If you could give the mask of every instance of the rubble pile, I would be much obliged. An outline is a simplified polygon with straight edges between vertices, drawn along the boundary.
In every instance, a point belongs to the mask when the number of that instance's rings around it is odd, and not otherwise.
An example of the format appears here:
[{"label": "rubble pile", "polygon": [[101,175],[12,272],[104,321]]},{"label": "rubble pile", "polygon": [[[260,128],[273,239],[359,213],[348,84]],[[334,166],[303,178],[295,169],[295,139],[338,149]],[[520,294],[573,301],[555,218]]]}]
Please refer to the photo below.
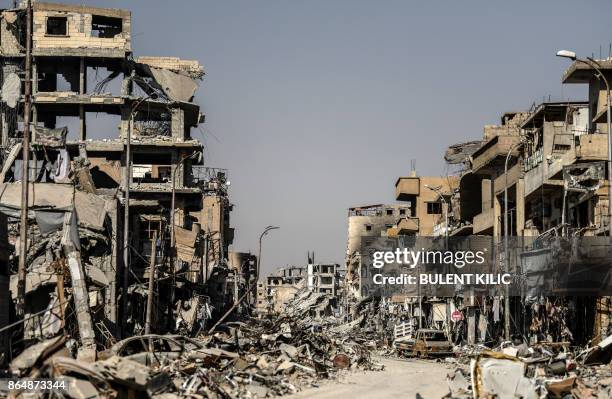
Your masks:
[{"label": "rubble pile", "polygon": [[373,361],[371,356],[377,344],[369,335],[359,332],[363,317],[350,323],[343,323],[333,317],[317,318],[308,316],[328,298],[324,295],[305,291],[287,306],[288,312],[276,317],[229,322],[220,325],[218,331],[191,338],[179,335],[161,335],[153,334],[131,337],[117,343],[107,350],[98,354],[98,361],[91,363],[73,359],[74,343],[67,337],[61,336],[45,341],[26,350],[11,363],[11,371],[15,377],[53,378],[67,381],[67,387],[59,392],[67,398],[93,397],[120,397],[133,394],[152,398],[197,397],[218,398],[247,398],[279,396],[294,393],[307,386],[317,386],[320,380],[331,379],[348,370],[382,370],[383,366]]},{"label": "rubble pile", "polygon": [[577,399],[596,398],[612,398],[612,335],[596,345],[582,350],[570,347],[569,342],[545,342],[529,346],[522,342],[506,343],[494,349],[483,347],[467,347],[457,348],[457,358],[446,360],[458,366],[446,377],[450,393],[445,397],[458,399],[473,398],[509,397],[532,398],[573,398]]}]

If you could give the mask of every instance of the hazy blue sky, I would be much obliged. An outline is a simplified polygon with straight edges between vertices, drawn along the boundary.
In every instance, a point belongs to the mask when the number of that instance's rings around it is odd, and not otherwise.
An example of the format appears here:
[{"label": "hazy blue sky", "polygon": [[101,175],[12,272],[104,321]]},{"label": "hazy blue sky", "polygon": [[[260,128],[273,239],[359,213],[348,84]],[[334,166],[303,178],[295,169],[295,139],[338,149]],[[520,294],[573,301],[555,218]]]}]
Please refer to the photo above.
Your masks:
[{"label": "hazy blue sky", "polygon": [[263,262],[264,271],[288,264],[305,263],[307,250],[315,250],[318,260],[342,263],[346,247],[346,209],[353,205],[392,202],[396,177],[409,173],[411,159],[416,159],[418,173],[441,175],[446,171],[441,154],[450,144],[480,137],[483,125],[497,123],[503,111],[526,109],[550,95],[552,100],[585,97],[585,88],[562,86],[559,80],[569,61],[555,57],[556,49],[573,49],[583,55],[607,53],[612,34],[609,21],[612,5],[609,0],[576,2],[563,0],[533,1],[331,1],[225,1],[95,0],[86,4],[131,9],[133,18],[133,44],[136,55],[172,55],[201,61],[207,72],[196,99],[206,115],[206,123],[192,135],[204,140],[208,165],[230,169],[231,198],[235,206],[232,222],[237,231],[234,249],[256,252],[259,232],[269,223],[282,226],[265,240]]}]

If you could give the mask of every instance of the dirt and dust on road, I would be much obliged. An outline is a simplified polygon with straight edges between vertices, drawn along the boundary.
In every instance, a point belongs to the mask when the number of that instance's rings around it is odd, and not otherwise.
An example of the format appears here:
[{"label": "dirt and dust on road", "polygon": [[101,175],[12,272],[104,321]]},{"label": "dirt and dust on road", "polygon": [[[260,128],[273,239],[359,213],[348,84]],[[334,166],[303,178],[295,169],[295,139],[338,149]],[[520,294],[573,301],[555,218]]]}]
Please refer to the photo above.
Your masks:
[{"label": "dirt and dust on road", "polygon": [[384,371],[351,372],[342,376],[336,380],[327,382],[316,388],[307,388],[294,395],[287,397],[293,399],[306,398],[336,399],[340,398],[363,399],[414,398],[435,399],[444,397],[449,391],[446,381],[446,377],[450,370],[449,365],[443,362],[410,359],[375,358],[376,361],[385,365]]}]

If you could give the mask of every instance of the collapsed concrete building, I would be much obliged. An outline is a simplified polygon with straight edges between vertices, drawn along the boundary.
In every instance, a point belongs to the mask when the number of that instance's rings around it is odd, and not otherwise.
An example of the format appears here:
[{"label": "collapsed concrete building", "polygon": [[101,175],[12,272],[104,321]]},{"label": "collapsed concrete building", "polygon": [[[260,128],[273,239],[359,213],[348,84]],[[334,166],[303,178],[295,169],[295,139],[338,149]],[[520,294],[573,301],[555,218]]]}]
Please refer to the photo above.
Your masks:
[{"label": "collapsed concrete building", "polygon": [[341,313],[342,301],[345,296],[344,291],[345,269],[336,264],[314,263],[314,259],[309,257],[309,262],[305,267],[295,266],[289,266],[280,268],[267,277],[265,281],[259,281],[257,288],[258,292],[256,308],[258,314],[263,315],[272,313],[279,314],[284,310],[287,304],[294,300],[296,296],[304,291],[310,292],[319,297],[326,299],[325,304],[315,311],[317,318],[334,313]]},{"label": "collapsed concrete building", "polygon": [[306,287],[307,277],[307,271],[305,267],[289,266],[277,270],[272,274],[267,277],[265,281],[260,281],[258,287],[257,305],[256,303],[257,313],[263,315],[271,312],[280,313],[285,307],[296,295],[300,289]]},{"label": "collapsed concrete building", "polygon": [[[27,245],[26,305],[21,344],[55,335],[85,311],[92,319],[77,323],[80,336],[97,348],[108,346],[119,338],[151,329],[161,332],[190,328],[221,315],[245,289],[253,265],[230,267],[227,260],[234,233],[230,225],[230,204],[226,170],[205,167],[202,154],[203,144],[191,134],[205,118],[193,98],[205,71],[198,62],[171,57],[134,57],[131,42],[131,12],[122,10],[40,2],[33,2],[29,14],[26,1],[17,8],[1,10],[0,47],[2,54],[0,131],[2,166],[0,173],[0,212],[9,217],[7,231],[0,229],[12,246],[10,263],[0,258],[0,289],[6,285],[6,277],[10,275],[12,297],[17,300],[19,282],[16,267],[20,245]],[[19,217],[24,205],[22,196],[24,125],[28,119],[31,133],[28,165],[27,242],[19,234]],[[31,103],[23,93],[24,73],[31,75]],[[7,312],[0,300],[0,327]],[[70,298],[81,305],[77,310],[70,303]],[[0,354],[5,346],[0,334]],[[28,72],[24,60],[31,58]]]}]

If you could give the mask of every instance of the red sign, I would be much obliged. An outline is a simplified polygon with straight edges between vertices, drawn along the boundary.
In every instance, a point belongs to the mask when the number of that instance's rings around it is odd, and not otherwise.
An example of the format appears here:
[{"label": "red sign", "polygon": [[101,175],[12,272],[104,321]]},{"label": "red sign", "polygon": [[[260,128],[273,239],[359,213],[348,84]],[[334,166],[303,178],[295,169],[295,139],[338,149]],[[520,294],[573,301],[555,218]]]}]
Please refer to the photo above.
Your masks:
[{"label": "red sign", "polygon": [[456,322],[460,321],[464,319],[462,312],[458,311],[460,310],[455,310],[451,315],[451,319],[455,322]]}]

